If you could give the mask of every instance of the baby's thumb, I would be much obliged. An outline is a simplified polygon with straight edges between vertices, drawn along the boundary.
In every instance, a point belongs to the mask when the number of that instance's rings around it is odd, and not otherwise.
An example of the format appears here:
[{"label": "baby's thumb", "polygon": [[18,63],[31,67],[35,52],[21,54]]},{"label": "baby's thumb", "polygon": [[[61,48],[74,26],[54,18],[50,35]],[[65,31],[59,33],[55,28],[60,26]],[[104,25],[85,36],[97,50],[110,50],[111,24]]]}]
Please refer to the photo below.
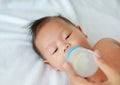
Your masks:
[{"label": "baby's thumb", "polygon": [[107,77],[108,78],[112,78],[114,74],[114,69],[112,69],[110,65],[101,57],[103,57],[98,50],[94,52],[94,58],[96,62],[100,69],[104,72]]},{"label": "baby's thumb", "polygon": [[70,79],[71,77],[71,79],[75,77],[76,75],[76,74],[69,62],[65,62],[63,65],[65,71],[68,75]]}]

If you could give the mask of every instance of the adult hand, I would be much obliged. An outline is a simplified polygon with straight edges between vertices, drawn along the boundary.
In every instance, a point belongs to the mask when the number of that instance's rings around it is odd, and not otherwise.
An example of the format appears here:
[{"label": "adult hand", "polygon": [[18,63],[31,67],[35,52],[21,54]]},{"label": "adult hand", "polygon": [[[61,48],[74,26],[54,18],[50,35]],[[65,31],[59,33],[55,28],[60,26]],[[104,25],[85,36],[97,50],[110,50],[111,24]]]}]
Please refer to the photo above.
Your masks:
[{"label": "adult hand", "polygon": [[[106,82],[99,84],[100,85],[120,85],[120,72],[118,72],[115,68],[111,66],[102,59],[102,57],[98,51],[95,51],[94,54],[94,58],[100,69],[104,72],[107,77],[108,78]],[[85,79],[76,74],[72,67],[69,63],[65,62],[65,64],[63,66],[69,77],[70,81],[70,85],[98,85],[98,84],[90,82],[91,81],[88,81]]]}]

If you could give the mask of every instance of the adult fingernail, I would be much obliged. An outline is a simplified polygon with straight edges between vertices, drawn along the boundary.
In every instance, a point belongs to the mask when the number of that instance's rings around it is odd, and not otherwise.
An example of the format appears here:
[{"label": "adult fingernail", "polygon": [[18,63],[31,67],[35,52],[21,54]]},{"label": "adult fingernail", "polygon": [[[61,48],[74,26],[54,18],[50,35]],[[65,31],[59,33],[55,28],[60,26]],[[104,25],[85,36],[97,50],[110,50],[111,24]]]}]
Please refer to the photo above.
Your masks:
[{"label": "adult fingernail", "polygon": [[100,52],[97,50],[94,52],[94,56],[97,58],[101,58]]}]

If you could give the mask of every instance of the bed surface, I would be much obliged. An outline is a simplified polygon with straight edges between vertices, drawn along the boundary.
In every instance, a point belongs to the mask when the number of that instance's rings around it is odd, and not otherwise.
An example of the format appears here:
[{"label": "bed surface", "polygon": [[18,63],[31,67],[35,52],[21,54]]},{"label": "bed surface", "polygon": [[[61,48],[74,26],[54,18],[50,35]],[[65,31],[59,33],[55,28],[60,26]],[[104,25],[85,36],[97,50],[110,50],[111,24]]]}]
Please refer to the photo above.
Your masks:
[{"label": "bed surface", "polygon": [[60,14],[68,18],[77,25],[80,25],[85,33],[88,35],[88,40],[92,46],[100,39],[106,37],[114,38],[115,39],[119,41],[120,41],[120,1],[118,0],[93,0],[91,3],[90,0],[37,0],[28,0],[30,1],[24,0],[0,0],[0,85],[69,85],[69,83],[68,78],[64,72],[56,71],[53,69],[48,65],[43,64],[42,60],[39,57],[34,51],[32,48],[32,44],[31,41],[32,37],[29,32],[29,30],[27,26],[30,22],[34,20],[45,16],[56,15]]}]

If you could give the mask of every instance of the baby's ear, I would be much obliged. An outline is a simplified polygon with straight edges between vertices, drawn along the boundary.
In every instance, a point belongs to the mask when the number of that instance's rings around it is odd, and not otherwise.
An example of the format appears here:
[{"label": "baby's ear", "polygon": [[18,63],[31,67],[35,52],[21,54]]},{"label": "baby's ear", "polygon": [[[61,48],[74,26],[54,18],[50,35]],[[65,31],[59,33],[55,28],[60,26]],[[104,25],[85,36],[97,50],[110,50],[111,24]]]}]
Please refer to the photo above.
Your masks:
[{"label": "baby's ear", "polygon": [[77,28],[77,29],[82,32],[82,30],[80,26],[79,25],[75,27]]},{"label": "baby's ear", "polygon": [[[46,64],[48,64],[50,63],[46,60],[42,61]],[[57,71],[61,70],[55,67],[52,67]]]},{"label": "baby's ear", "polygon": [[46,64],[48,64],[50,63],[46,60],[42,61]]},{"label": "baby's ear", "polygon": [[82,30],[80,26],[79,25],[75,27],[77,28],[77,29],[83,33],[86,38],[88,37]]}]

